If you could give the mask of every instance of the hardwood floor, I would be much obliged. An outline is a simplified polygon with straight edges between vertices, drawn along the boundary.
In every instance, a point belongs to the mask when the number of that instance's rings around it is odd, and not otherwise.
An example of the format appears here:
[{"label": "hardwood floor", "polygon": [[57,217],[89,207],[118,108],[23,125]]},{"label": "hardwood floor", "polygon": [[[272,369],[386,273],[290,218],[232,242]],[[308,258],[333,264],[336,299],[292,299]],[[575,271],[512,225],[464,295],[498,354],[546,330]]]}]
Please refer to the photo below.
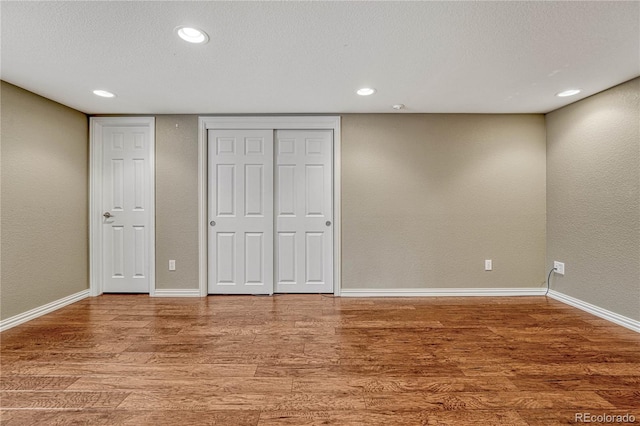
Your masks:
[{"label": "hardwood floor", "polygon": [[281,295],[273,297],[223,296],[200,299],[169,299],[135,295],[107,295],[86,299],[0,334],[1,424],[6,425],[55,425],[78,424],[103,425],[326,425],[540,425],[573,424],[577,413],[623,415],[630,412],[640,424],[640,335],[545,297],[481,298],[342,299],[315,295]]}]

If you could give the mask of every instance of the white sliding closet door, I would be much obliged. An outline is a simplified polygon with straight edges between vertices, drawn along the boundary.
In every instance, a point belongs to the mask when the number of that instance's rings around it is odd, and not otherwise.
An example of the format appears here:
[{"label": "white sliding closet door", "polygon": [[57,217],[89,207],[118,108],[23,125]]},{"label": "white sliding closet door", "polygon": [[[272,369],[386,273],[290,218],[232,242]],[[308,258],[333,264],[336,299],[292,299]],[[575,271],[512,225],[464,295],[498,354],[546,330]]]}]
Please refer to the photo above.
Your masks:
[{"label": "white sliding closet door", "polygon": [[208,188],[209,216],[208,239],[209,255],[208,292],[214,294],[273,294],[273,130],[208,130],[208,165],[209,183]]},{"label": "white sliding closet door", "polygon": [[331,130],[277,130],[276,135],[276,169],[275,202],[276,236],[275,244],[276,256],[276,271],[275,289],[276,293],[333,293],[333,184],[332,157],[333,139]]}]

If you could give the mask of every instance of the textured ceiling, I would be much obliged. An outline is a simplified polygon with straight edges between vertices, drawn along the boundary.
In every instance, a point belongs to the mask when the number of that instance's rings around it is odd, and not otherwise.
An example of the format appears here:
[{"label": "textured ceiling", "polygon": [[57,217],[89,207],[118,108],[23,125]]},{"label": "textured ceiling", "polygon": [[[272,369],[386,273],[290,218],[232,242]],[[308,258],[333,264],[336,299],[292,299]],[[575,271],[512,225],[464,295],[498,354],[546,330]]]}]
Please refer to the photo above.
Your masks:
[{"label": "textured ceiling", "polygon": [[[640,2],[590,2],[256,2],[60,2],[1,1],[1,79],[88,113],[312,113],[393,112],[391,104],[406,104],[405,112],[508,113],[547,112],[640,75]],[[209,44],[192,46],[177,38],[172,29],[183,24],[200,27],[210,34]],[[584,92],[572,98],[557,98],[553,94],[577,86]],[[353,92],[363,86],[376,87],[376,95],[361,98]],[[115,99],[98,98],[90,92],[99,88],[116,92]]]}]

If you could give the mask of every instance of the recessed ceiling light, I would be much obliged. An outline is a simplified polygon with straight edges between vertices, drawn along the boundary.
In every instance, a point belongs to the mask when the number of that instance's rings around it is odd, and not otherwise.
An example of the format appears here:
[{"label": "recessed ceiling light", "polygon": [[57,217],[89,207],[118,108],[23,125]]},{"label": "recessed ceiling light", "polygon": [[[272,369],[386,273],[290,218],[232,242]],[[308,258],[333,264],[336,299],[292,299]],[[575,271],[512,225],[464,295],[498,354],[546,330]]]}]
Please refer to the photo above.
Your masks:
[{"label": "recessed ceiling light", "polygon": [[377,91],[373,88],[362,88],[358,90],[357,91],[356,93],[361,96],[368,96],[373,94]]},{"label": "recessed ceiling light", "polygon": [[111,98],[115,97],[115,94],[111,92],[104,90],[94,90],[93,92],[95,95],[107,98]]},{"label": "recessed ceiling light", "polygon": [[575,95],[581,92],[581,90],[579,89],[571,89],[567,90],[557,93],[556,96],[561,97],[566,97]]},{"label": "recessed ceiling light", "polygon": [[178,26],[174,30],[180,38],[190,43],[201,44],[208,42],[209,38],[207,34],[202,30],[196,28],[185,26]]}]

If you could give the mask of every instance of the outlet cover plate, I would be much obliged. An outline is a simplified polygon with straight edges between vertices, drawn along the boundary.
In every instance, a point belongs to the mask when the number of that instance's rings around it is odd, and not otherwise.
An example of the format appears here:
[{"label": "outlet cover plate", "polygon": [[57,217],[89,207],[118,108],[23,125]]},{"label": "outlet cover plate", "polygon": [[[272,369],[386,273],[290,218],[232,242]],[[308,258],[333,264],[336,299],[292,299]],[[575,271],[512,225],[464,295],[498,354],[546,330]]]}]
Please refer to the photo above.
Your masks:
[{"label": "outlet cover plate", "polygon": [[485,271],[492,271],[492,260],[490,259],[486,259],[485,262]]},{"label": "outlet cover plate", "polygon": [[556,274],[563,275],[565,274],[565,264],[562,262],[554,261],[554,271]]}]

